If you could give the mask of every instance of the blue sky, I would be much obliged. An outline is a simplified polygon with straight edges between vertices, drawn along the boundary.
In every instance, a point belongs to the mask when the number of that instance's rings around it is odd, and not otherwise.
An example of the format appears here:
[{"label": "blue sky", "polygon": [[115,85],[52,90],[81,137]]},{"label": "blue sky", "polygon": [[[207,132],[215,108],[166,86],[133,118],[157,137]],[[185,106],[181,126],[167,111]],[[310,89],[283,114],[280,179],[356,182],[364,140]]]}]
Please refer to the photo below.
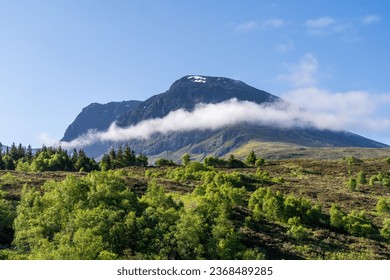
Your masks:
[{"label": "blue sky", "polygon": [[314,1],[224,1],[220,0],[210,1],[173,1],[46,0],[0,0],[0,111],[1,125],[0,141],[7,146],[13,142],[39,147],[47,139],[60,139],[68,125],[73,121],[82,108],[93,102],[106,103],[111,101],[142,100],[167,90],[174,81],[187,74],[222,76],[241,80],[250,85],[282,97],[310,110],[334,114],[345,129],[390,144],[390,89],[388,74],[390,58],[390,1]]}]

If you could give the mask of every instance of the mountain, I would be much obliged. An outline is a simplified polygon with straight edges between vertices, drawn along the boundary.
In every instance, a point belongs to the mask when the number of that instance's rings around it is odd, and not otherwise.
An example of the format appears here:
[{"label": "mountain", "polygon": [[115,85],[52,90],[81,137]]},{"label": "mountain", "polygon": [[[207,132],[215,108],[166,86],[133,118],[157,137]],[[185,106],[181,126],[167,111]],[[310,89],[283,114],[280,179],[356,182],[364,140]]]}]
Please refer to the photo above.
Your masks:
[{"label": "mountain", "polygon": [[89,130],[94,129],[101,131],[108,129],[111,124],[116,121],[118,117],[139,105],[141,101],[130,100],[132,101],[112,102],[105,104],[93,103],[84,108],[80,114],[76,118],[72,123],[66,130],[64,135],[61,141],[71,141],[84,134]]},{"label": "mountain", "polygon": [[129,125],[133,125],[143,120],[155,118],[160,118],[165,116],[170,112],[179,109],[185,109],[189,111],[193,110],[196,104],[203,103],[207,104],[212,103],[217,103],[234,98],[243,101],[251,101],[259,104],[278,101],[280,98],[264,91],[252,87],[240,81],[221,77],[191,76],[186,76],[174,82],[166,92],[153,96],[145,101],[139,106],[133,110],[128,111],[118,118],[118,125],[124,127]]},{"label": "mountain", "polygon": [[[163,157],[175,160],[179,160],[184,153],[190,153],[195,158],[200,160],[209,155],[224,156],[250,142],[264,142],[287,143],[300,146],[311,147],[360,147],[379,148],[388,147],[383,144],[346,131],[339,131],[321,130],[313,128],[282,128],[273,126],[246,124],[237,124],[215,130],[199,130],[187,132],[175,132],[167,134],[156,134],[147,139],[131,140],[127,142],[137,153],[141,152],[147,155],[152,159]],[[227,78],[203,76],[186,76],[174,82],[167,91],[153,96],[143,102],[134,101],[130,107],[127,103],[111,105],[92,104],[82,110],[83,111],[69,127],[63,138],[64,141],[70,141],[83,134],[89,129],[106,130],[114,120],[120,128],[135,125],[142,121],[157,118],[161,118],[178,109],[193,110],[198,103],[218,103],[235,98],[240,101],[248,101],[261,104],[283,101],[279,97],[250,86],[240,81]],[[88,154],[97,157],[106,152],[109,146],[123,144],[125,143],[98,143],[86,148]]]}]

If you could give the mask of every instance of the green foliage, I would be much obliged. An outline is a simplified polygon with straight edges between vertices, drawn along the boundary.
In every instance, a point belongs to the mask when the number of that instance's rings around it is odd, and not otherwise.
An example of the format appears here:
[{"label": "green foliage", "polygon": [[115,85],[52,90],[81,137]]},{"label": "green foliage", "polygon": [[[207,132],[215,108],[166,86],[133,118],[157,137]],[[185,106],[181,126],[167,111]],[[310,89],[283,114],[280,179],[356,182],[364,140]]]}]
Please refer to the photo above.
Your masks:
[{"label": "green foliage", "polygon": [[61,147],[55,148],[48,148],[44,146],[33,155],[31,147],[30,145],[26,150],[20,143],[18,147],[13,144],[10,150],[7,150],[3,156],[0,152],[0,169],[21,171],[24,172],[64,171],[78,171],[82,168],[88,172],[99,169],[97,163],[92,159],[86,156],[85,152],[81,150],[80,151],[74,150],[74,154],[70,157],[67,151],[62,149]]},{"label": "green foliage", "polygon": [[103,155],[101,160],[99,164],[101,170],[106,171],[112,169],[121,168],[131,166],[148,166],[148,159],[145,155],[141,154],[137,157],[134,151],[130,149],[130,148],[127,144],[124,149],[120,146],[116,148],[112,146],[108,153]]},{"label": "green foliage", "polygon": [[290,195],[286,197],[279,192],[274,193],[268,188],[260,188],[253,192],[248,202],[248,207],[253,213],[253,217],[256,221],[262,218],[267,218],[272,220],[286,223],[290,218],[298,219],[308,225],[315,225],[321,223],[322,215],[321,206],[319,205],[312,206],[308,200],[304,198],[297,198]]},{"label": "green foliage", "polygon": [[4,185],[13,185],[17,184],[20,180],[14,175],[10,172],[8,172],[6,173],[0,177],[0,183]]},{"label": "green foliage", "polygon": [[389,157],[384,160],[389,164],[390,164],[390,157]]},{"label": "green foliage", "polygon": [[16,210],[14,204],[10,201],[4,198],[5,194],[4,192],[0,190],[0,244],[9,244],[12,242],[14,233],[13,227],[13,223],[16,216]]},{"label": "green foliage", "polygon": [[249,153],[249,154],[245,161],[246,164],[249,165],[254,166],[257,160],[256,154],[255,154],[253,150]]},{"label": "green foliage", "polygon": [[20,159],[17,163],[15,170],[21,172],[29,172],[31,170],[30,163],[28,162],[24,162],[21,160]]},{"label": "green foliage", "polygon": [[198,181],[202,180],[202,177],[205,176],[205,172],[214,170],[212,168],[199,162],[191,162],[186,165],[187,166],[182,166],[169,171],[167,171],[167,178],[172,179],[178,181],[194,180]]},{"label": "green foliage", "polygon": [[373,229],[371,223],[366,217],[364,211],[363,211],[359,213],[355,211],[353,211],[347,215],[344,219],[344,227],[347,232],[355,236],[366,237],[370,235],[372,233]]},{"label": "green foliage", "polygon": [[366,174],[365,172],[361,170],[361,171],[358,172],[356,179],[356,183],[359,184],[363,185],[367,183]]},{"label": "green foliage", "polygon": [[22,198],[18,210],[18,215],[15,221],[15,235],[14,244],[22,254],[28,254],[30,258],[37,259],[97,259],[102,251],[106,251],[119,254],[124,244],[116,241],[121,239],[115,235],[117,227],[122,227],[125,214],[140,209],[135,196],[126,186],[124,179],[113,172],[93,172],[81,180],[69,175],[64,181],[60,182],[49,181],[42,186],[43,196],[39,191],[25,187],[22,194]]},{"label": "green foliage", "polygon": [[381,215],[390,215],[390,197],[384,198],[386,197],[380,197],[376,205],[376,211]]},{"label": "green foliage", "polygon": [[168,166],[176,166],[176,164],[171,160],[166,159],[162,158],[156,160],[155,165],[159,167]]},{"label": "green foliage", "polygon": [[354,236],[365,237],[369,236],[373,232],[373,228],[370,221],[366,217],[364,211],[360,212],[353,211],[347,214],[341,211],[339,207],[335,204],[333,204],[330,210],[330,226],[336,229],[343,230]]},{"label": "green foliage", "polygon": [[183,155],[182,158],[182,164],[185,166],[189,164],[191,160],[191,156],[187,153]]},{"label": "green foliage", "polygon": [[355,191],[356,190],[357,182],[356,184],[356,179],[354,178],[349,178],[346,184],[346,185],[351,191]]},{"label": "green foliage", "polygon": [[228,160],[221,159],[217,157],[213,157],[211,156],[204,159],[204,164],[208,166],[219,168],[241,168],[245,167],[245,165],[242,161],[235,159],[234,155],[230,155],[228,159]]},{"label": "green foliage", "polygon": [[204,164],[207,166],[219,168],[227,167],[227,161],[223,159],[217,158],[219,157],[215,157],[209,156],[211,157],[206,157],[204,160]]},{"label": "green foliage", "polygon": [[266,161],[264,158],[258,158],[255,163],[255,166],[258,167],[265,165]]},{"label": "green foliage", "polygon": [[362,160],[356,157],[350,156],[352,157],[344,157],[343,160],[347,163],[349,167],[351,167],[357,164],[359,164],[363,162]]},{"label": "green foliage", "polygon": [[390,219],[384,219],[382,229],[380,231],[381,236],[386,239],[389,240],[390,240]]},{"label": "green foliage", "polygon": [[187,166],[175,168],[180,171],[189,172],[187,175],[199,173],[200,178],[205,174],[210,175],[209,182],[198,186],[186,203],[165,193],[164,188],[154,181],[150,182],[144,195],[138,197],[127,187],[125,178],[126,172],[115,171],[93,172],[82,178],[71,176],[60,182],[48,181],[39,189],[24,187],[15,222],[15,237],[13,243],[16,249],[16,258],[41,259],[119,259],[123,258],[134,259],[233,259],[247,257],[261,258],[262,254],[258,250],[245,247],[242,241],[243,237],[231,217],[235,207],[244,207],[245,189],[234,187],[230,181],[237,175],[218,178],[217,173],[208,167],[196,162],[191,162]]},{"label": "green foliage", "polygon": [[308,238],[309,234],[309,230],[303,226],[299,217],[291,217],[293,218],[289,218],[287,224],[289,226],[288,233],[291,236],[295,239],[300,241],[305,240]]},{"label": "green foliage", "polygon": [[242,161],[235,159],[234,155],[230,154],[227,163],[226,167],[227,166],[229,168],[244,168],[245,166],[245,165]]},{"label": "green foliage", "polygon": [[390,187],[390,177],[387,175],[381,172],[378,173],[378,174],[371,176],[370,181],[369,179],[369,184],[373,186],[377,184],[381,184],[381,185],[386,187]]},{"label": "green foliage", "polygon": [[341,211],[340,207],[338,205],[334,204],[332,204],[330,210],[330,226],[336,229],[342,229],[344,221],[345,213]]}]

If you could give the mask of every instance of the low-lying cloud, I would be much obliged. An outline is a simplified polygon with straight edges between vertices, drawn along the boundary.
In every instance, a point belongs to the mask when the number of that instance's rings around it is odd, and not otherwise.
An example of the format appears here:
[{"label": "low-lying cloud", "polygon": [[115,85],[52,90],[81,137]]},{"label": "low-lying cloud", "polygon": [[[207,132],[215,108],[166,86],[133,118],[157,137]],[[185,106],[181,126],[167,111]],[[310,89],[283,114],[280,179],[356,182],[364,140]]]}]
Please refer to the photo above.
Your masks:
[{"label": "low-lying cloud", "polygon": [[[337,92],[325,89],[318,85],[321,75],[319,70],[320,66],[318,61],[314,54],[310,53],[306,53],[301,58],[299,62],[289,67],[288,72],[278,77],[278,79],[289,83],[294,88],[280,95],[283,99],[293,103],[297,106],[304,108],[314,116],[320,116],[316,119],[324,118],[324,122],[327,118],[324,116],[329,116],[334,119],[338,126],[346,130],[352,131],[370,138],[379,138],[378,141],[382,141],[388,144],[389,142],[390,120],[388,110],[390,103],[390,93],[375,93],[363,90],[353,90],[342,92]],[[336,125],[330,125],[331,128]]]},{"label": "low-lying cloud", "polygon": [[183,109],[170,112],[166,117],[146,120],[142,121],[138,124],[127,127],[119,127],[114,123],[105,131],[90,131],[84,135],[70,142],[60,142],[59,144],[65,148],[84,147],[99,142],[115,142],[126,141],[136,139],[147,139],[158,133],[165,134],[177,132],[185,132],[199,130],[215,130],[229,126],[244,123],[260,125],[267,125],[285,128],[300,127],[315,127],[321,129],[341,130],[342,128],[337,121],[337,117],[329,114],[313,114],[297,107],[284,102],[262,104],[246,101],[239,101],[234,99],[215,104],[198,104],[194,110],[190,112]]}]

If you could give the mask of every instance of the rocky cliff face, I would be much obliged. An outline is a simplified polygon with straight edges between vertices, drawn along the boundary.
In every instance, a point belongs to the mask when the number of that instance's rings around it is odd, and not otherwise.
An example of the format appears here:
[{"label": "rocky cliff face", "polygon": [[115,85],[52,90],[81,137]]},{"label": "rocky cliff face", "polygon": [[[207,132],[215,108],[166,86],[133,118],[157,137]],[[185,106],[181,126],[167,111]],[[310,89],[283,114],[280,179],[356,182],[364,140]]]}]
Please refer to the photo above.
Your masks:
[{"label": "rocky cliff face", "polygon": [[95,129],[99,131],[105,130],[124,113],[129,111],[133,109],[141,103],[141,101],[125,101],[121,102],[112,102],[105,104],[93,103],[83,109],[82,111],[76,118],[69,126],[66,130],[64,135],[61,141],[71,141],[84,134],[91,129]]}]

